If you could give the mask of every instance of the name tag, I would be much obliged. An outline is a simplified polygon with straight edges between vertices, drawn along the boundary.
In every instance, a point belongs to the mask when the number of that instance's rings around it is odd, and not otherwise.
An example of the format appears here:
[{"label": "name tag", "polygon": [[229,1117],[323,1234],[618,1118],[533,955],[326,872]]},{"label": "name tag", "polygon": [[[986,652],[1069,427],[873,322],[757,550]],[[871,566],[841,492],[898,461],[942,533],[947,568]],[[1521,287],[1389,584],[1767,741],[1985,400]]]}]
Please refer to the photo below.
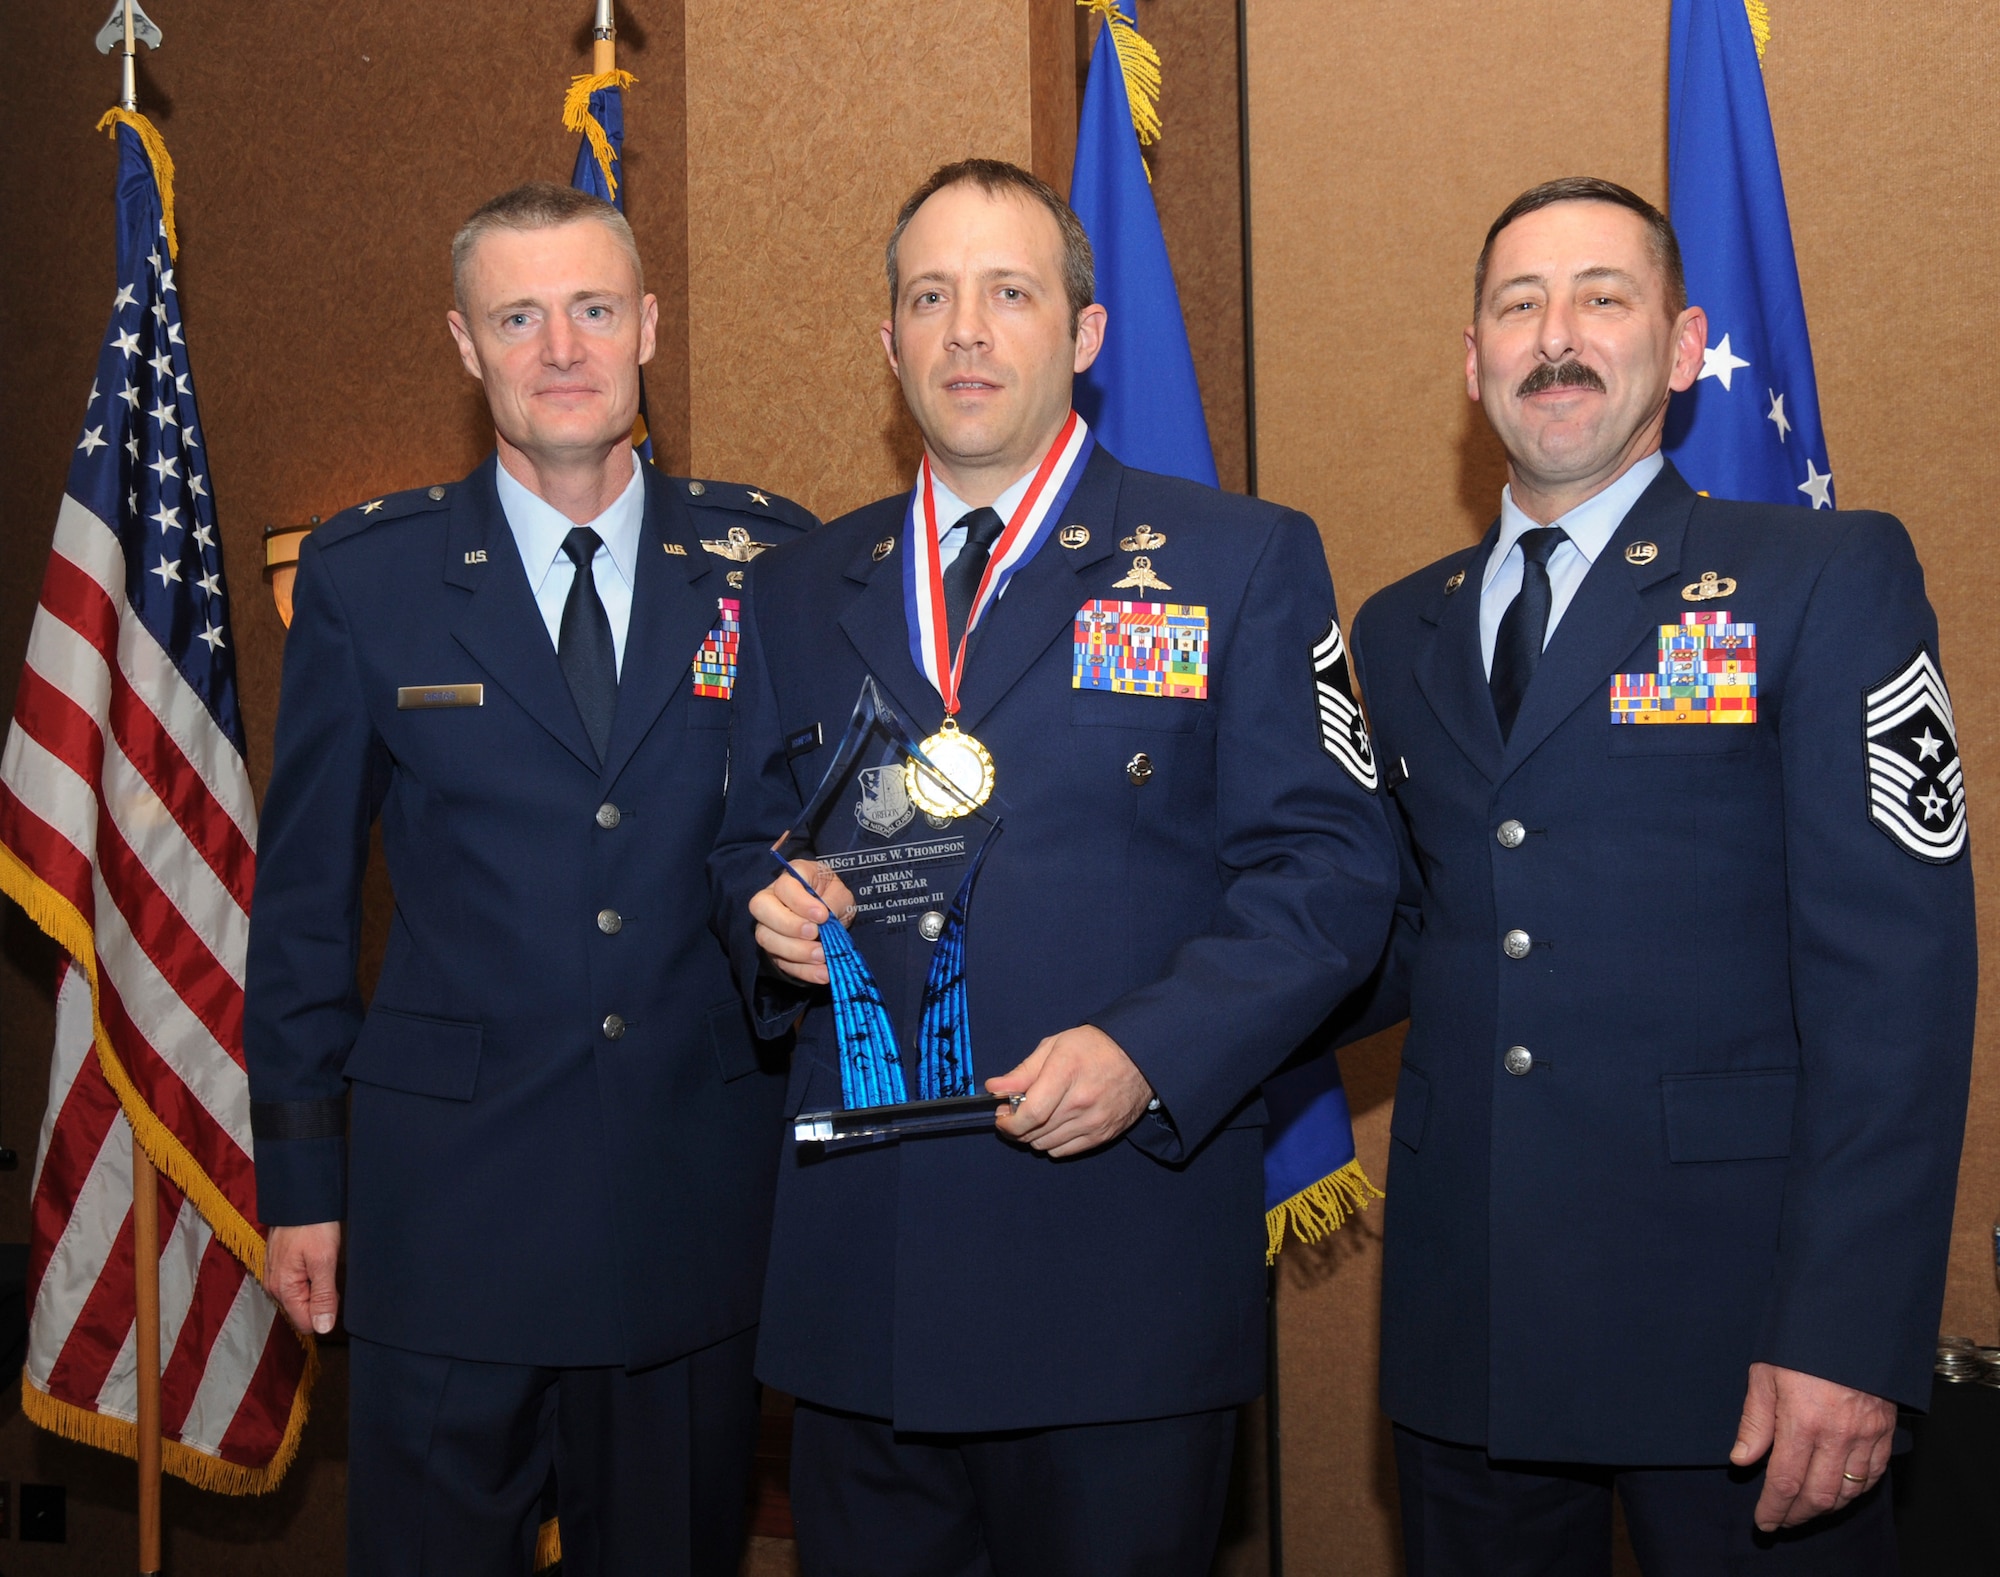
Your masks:
[{"label": "name tag", "polygon": [[461,683],[430,685],[402,686],[397,689],[397,709],[435,709],[483,706],[483,683]]}]

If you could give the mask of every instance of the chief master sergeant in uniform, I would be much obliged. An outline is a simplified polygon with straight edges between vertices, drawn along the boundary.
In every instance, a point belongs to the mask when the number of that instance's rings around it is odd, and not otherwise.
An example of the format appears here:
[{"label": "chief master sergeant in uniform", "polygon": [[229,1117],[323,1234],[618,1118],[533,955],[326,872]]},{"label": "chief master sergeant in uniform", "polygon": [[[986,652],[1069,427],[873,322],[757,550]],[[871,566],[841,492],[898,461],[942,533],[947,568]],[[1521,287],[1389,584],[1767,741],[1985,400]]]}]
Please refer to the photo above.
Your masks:
[{"label": "chief master sergeant in uniform", "polygon": [[[1299,513],[1122,466],[1073,420],[1070,386],[1108,333],[1082,228],[1056,192],[1015,166],[978,159],[940,170],[907,202],[890,243],[887,353],[925,442],[915,493],[874,503],[763,559],[745,613],[732,794],[715,860],[718,916],[763,1033],[779,1033],[804,1006],[786,1111],[842,1105],[839,1053],[818,932],[829,910],[775,867],[769,851],[823,775],[867,675],[920,738],[942,724],[951,668],[919,668],[905,594],[932,653],[969,630],[956,723],[990,750],[1000,831],[979,877],[964,945],[974,1079],[1024,1101],[991,1130],[782,1162],[758,1372],[797,1397],[791,1498],[807,1576],[1168,1577],[1207,1573],[1219,1528],[1237,1405],[1261,1390],[1264,1289],[1259,1082],[1379,960],[1390,913],[1394,855],[1364,759],[1320,728],[1335,600],[1317,530]],[[854,933],[907,1044],[936,929],[864,923]],[[866,786],[831,811],[890,851],[941,835]],[[1148,629],[1185,641],[1165,681],[1143,659]],[[858,899],[823,865],[814,879],[836,914],[852,915]]]},{"label": "chief master sergeant in uniform", "polygon": [[1411,1573],[1608,1575],[1614,1489],[1647,1577],[1893,1573],[1896,1553],[1885,1486],[1897,1406],[1928,1402],[1968,1078],[1976,968],[1963,791],[1934,618],[1909,536],[1895,519],[1700,498],[1659,452],[1669,393],[1695,383],[1711,329],[1686,294],[1672,228],[1624,187],[1577,178],[1531,189],[1500,214],[1478,263],[1465,378],[1508,453],[1510,484],[1484,540],[1374,596],[1355,621],[1356,660],[1403,847],[1403,894],[1386,974],[1358,1029],[1408,1019],[1386,1188],[1382,1384],[1394,1435]]},{"label": "chief master sergeant in uniform", "polygon": [[[245,1012],[260,1213],[271,1226],[268,1282],[295,1323],[331,1329],[336,1251],[347,1223],[350,1352],[349,1569],[357,1573],[527,1573],[551,1455],[559,1470],[565,1570],[595,1574],[736,1572],[758,1406],[751,1364],[783,1080],[764,1067],[707,914],[705,860],[723,809],[740,582],[754,553],[811,527],[807,513],[763,490],[669,478],[639,461],[629,440],[658,314],[623,215],[596,198],[540,182],[495,198],[455,238],[453,337],[490,405],[499,451],[459,483],[372,501],[313,532],[301,555],[252,919]],[[361,892],[371,825],[378,817],[396,906],[380,980],[365,1013],[355,987]]]}]

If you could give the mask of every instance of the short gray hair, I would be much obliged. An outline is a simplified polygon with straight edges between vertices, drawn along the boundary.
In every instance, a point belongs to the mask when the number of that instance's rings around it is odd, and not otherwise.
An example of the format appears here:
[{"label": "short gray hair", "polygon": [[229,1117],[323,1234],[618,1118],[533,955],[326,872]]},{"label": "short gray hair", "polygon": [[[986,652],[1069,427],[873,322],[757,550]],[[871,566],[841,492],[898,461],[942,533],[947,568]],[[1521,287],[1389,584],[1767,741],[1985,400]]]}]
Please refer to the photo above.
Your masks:
[{"label": "short gray hair", "polygon": [[632,263],[640,296],[644,294],[643,268],[633,231],[623,213],[602,198],[556,182],[532,181],[502,194],[482,205],[463,224],[453,238],[451,250],[454,299],[461,313],[466,309],[465,281],[471,257],[478,242],[487,234],[501,230],[525,232],[590,220],[606,225]]}]

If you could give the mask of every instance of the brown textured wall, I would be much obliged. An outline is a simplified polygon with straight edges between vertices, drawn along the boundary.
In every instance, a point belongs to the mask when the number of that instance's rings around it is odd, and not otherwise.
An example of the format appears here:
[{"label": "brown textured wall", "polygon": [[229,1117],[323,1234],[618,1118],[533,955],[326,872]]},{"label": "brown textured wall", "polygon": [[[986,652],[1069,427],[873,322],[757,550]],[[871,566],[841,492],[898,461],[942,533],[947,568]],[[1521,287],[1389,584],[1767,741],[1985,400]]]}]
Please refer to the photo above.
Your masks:
[{"label": "brown textured wall", "polygon": [[902,199],[938,164],[976,154],[1029,163],[1052,145],[1034,132],[1036,112],[1074,128],[1074,107],[1063,95],[1066,29],[1047,25],[1055,0],[938,0],[914,14],[903,0],[863,0],[791,9],[780,27],[754,24],[766,14],[733,0],[686,0],[692,464],[697,472],[767,484],[830,516],[907,486],[920,448],[876,336],[887,307],[882,248]]},{"label": "brown textured wall", "polygon": [[[1474,538],[1497,509],[1503,460],[1460,381],[1470,270],[1487,223],[1517,190],[1554,174],[1600,173],[1664,198],[1667,6],[1641,0],[1584,9],[1555,0],[1439,0],[1415,28],[1406,6],[1348,4],[1332,12],[1319,0],[1255,0],[1250,11],[1253,225],[1261,491],[1317,517],[1349,616],[1370,591]],[[1766,81],[1780,147],[1834,470],[1844,504],[1892,510],[1909,525],[1929,573],[1971,786],[1983,937],[1992,956],[2000,903],[1982,788],[2000,767],[1993,622],[2000,596],[1987,519],[2000,479],[1980,373],[2000,320],[1994,283],[1999,185],[1985,150],[2000,134],[1991,76],[2000,52],[2000,17],[1976,0],[1948,0],[1922,16],[1877,0],[1775,0]],[[1288,1570],[1369,1577],[1394,1570],[1393,1484],[1374,1396],[1380,1210],[1326,1262],[1288,1265],[1282,1304]],[[1993,1340],[1998,1315],[1989,1231],[2000,1202],[2000,1047],[1989,996],[1981,1030],[1944,1325]],[[1345,1055],[1363,1162],[1382,1175],[1397,1042],[1392,1034]]]}]

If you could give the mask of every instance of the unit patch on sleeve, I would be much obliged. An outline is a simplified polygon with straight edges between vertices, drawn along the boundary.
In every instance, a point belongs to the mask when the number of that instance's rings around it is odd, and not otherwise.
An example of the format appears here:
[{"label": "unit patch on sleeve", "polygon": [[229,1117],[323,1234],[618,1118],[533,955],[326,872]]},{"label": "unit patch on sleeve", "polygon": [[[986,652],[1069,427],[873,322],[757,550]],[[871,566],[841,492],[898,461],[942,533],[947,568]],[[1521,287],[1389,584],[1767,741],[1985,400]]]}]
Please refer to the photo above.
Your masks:
[{"label": "unit patch on sleeve", "polygon": [[1330,619],[1328,630],[1312,650],[1319,725],[1323,748],[1370,794],[1377,792],[1380,777],[1362,713],[1354,697],[1347,655],[1337,621]]},{"label": "unit patch on sleeve", "polygon": [[1655,673],[1614,675],[1610,688],[1610,721],[1614,724],[1656,724],[1755,723],[1757,714],[1756,624],[1733,622],[1727,610],[1683,613],[1681,624],[1658,626],[1658,661]]},{"label": "unit patch on sleeve", "polygon": [[1202,700],[1207,698],[1209,655],[1209,621],[1206,606],[1094,599],[1079,609],[1074,623],[1073,688]]},{"label": "unit patch on sleeve", "polygon": [[1926,651],[1920,646],[1909,661],[1864,694],[1864,722],[1870,818],[1884,833],[1916,858],[1941,865],[1955,860],[1965,847],[1967,832],[1964,789],[1951,702],[1942,677]]},{"label": "unit patch on sleeve", "polygon": [[732,598],[719,598],[717,624],[704,639],[693,661],[693,695],[728,700],[733,694],[740,635],[740,601]]}]

